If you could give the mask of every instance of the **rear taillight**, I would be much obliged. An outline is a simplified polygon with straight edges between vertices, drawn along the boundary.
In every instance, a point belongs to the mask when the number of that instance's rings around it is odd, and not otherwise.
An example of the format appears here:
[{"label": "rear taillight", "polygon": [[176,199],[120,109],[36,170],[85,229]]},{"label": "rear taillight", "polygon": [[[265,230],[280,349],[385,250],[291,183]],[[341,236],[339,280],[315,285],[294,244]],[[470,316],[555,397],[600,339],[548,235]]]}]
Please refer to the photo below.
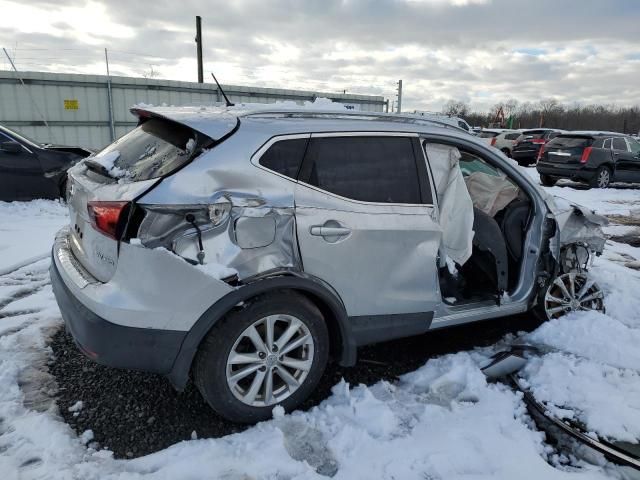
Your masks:
[{"label": "rear taillight", "polygon": [[545,144],[545,140],[543,139],[533,139],[532,138],[531,143],[536,144],[541,144],[541,145]]},{"label": "rear taillight", "polygon": [[94,228],[108,236],[117,240],[122,233],[126,217],[125,213],[128,209],[129,202],[121,201],[93,201],[88,203],[87,208],[91,222]]},{"label": "rear taillight", "polygon": [[493,137],[491,140],[491,141],[490,145],[493,146],[497,145],[496,144],[496,137]]},{"label": "rear taillight", "polygon": [[592,147],[589,146],[589,147],[584,148],[580,161],[580,163],[584,164],[587,163],[588,160],[591,152],[592,151]]},{"label": "rear taillight", "polygon": [[542,157],[544,153],[545,149],[545,145],[543,143],[540,147],[537,158],[537,161],[539,161]]}]

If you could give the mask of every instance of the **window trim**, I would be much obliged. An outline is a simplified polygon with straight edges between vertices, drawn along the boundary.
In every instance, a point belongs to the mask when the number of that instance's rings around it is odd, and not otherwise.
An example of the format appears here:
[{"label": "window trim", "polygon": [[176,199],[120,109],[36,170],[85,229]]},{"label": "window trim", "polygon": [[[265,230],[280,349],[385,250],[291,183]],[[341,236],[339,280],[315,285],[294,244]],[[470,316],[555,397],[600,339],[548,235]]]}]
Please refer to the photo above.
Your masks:
[{"label": "window trim", "polygon": [[[272,137],[256,150],[250,159],[251,163],[258,168],[265,171],[278,176],[293,183],[297,183],[299,182],[298,178],[292,178],[282,174],[265,166],[260,164],[260,160],[264,155],[275,143],[286,140],[305,139],[310,140],[311,136],[311,133],[304,133],[300,134],[291,134],[277,135]],[[297,176],[299,176],[304,160],[304,156]]]},{"label": "window trim", "polygon": [[[401,207],[435,207],[433,189],[431,196],[431,203],[399,203],[377,202],[371,202],[354,199],[346,197],[324,190],[301,179],[309,176],[309,163],[306,159],[305,155],[297,183],[313,190],[340,200],[355,204],[368,206]],[[415,132],[396,132],[374,131],[353,131],[349,132],[312,132],[310,135],[310,142],[314,138],[347,137],[405,137],[419,140],[420,134]],[[420,169],[417,162],[415,147],[415,141],[412,141],[412,148],[416,170],[418,175],[420,174]],[[425,194],[422,189],[423,185],[418,177],[418,184],[421,197]],[[431,177],[429,171],[429,181],[428,185],[432,185]]]}]

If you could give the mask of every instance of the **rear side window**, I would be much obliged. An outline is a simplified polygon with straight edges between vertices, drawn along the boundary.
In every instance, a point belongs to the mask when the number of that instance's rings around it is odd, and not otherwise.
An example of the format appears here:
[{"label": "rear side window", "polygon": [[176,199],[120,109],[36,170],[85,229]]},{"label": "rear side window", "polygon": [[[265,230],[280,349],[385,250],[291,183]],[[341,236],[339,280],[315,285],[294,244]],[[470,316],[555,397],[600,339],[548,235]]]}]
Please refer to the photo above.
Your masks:
[{"label": "rear side window", "polygon": [[520,133],[508,133],[510,134],[506,134],[504,138],[507,140],[516,140],[520,135]]},{"label": "rear side window", "polygon": [[606,149],[611,149],[612,141],[611,139],[606,139],[603,144],[603,148]]},{"label": "rear side window", "polygon": [[260,165],[290,178],[296,179],[301,166],[308,141],[307,137],[300,139],[294,139],[277,141],[263,154],[259,161]]},{"label": "rear side window", "polygon": [[151,118],[108,146],[100,153],[98,157],[113,159],[113,164],[108,170],[116,169],[121,173],[117,176],[123,176],[132,181],[140,181],[159,177],[169,174],[189,161],[198,143],[198,137],[207,138],[184,125],[163,119]]},{"label": "rear side window", "polygon": [[590,146],[593,140],[588,137],[580,137],[562,136],[558,136],[552,140],[547,144],[548,148],[570,148],[585,147]]},{"label": "rear side window", "polygon": [[617,137],[613,139],[613,149],[616,150],[627,151],[627,145],[625,139],[621,137]]},{"label": "rear side window", "polygon": [[373,136],[369,137],[328,137],[311,139],[307,153],[307,161],[310,165],[309,184],[346,198],[368,202],[417,204],[421,203],[418,174],[413,148],[412,139],[407,137],[392,137]]}]

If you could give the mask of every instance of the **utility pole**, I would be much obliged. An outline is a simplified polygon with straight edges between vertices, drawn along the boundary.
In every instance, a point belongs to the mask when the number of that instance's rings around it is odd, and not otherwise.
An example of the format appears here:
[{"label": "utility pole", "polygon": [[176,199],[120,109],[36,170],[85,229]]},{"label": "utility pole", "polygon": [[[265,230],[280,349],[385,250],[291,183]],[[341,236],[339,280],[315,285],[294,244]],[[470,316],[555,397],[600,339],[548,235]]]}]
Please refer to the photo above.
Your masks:
[{"label": "utility pole", "polygon": [[110,75],[108,55],[107,48],[104,49],[105,55],[106,68],[107,76],[107,85],[108,107],[108,117],[110,132],[110,140],[113,142],[115,139],[115,130],[113,109],[113,105],[112,88]]},{"label": "utility pole", "polygon": [[397,94],[397,113],[401,113],[402,103],[402,91],[403,81],[399,79],[398,83]]},{"label": "utility pole", "polygon": [[197,49],[197,54],[198,76],[198,83],[204,83],[203,69],[202,48],[202,39],[201,20],[201,16],[196,16],[196,38],[195,38]]}]

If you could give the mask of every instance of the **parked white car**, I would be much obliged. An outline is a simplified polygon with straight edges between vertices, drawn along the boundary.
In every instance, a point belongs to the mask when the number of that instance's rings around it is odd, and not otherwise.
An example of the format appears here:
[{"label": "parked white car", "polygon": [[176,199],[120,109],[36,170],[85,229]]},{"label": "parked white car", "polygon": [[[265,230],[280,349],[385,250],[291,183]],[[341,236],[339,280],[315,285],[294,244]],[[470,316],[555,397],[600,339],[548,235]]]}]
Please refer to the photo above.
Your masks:
[{"label": "parked white car", "polygon": [[521,134],[521,130],[501,129],[484,129],[477,133],[478,137],[483,139],[487,144],[500,150],[510,158],[512,150],[517,140]]},{"label": "parked white car", "polygon": [[426,119],[433,120],[449,124],[450,125],[455,126],[464,130],[471,134],[475,134],[474,133],[471,126],[463,119],[459,117],[448,115],[443,113],[422,111],[416,110],[412,113],[421,117],[425,117]]}]

